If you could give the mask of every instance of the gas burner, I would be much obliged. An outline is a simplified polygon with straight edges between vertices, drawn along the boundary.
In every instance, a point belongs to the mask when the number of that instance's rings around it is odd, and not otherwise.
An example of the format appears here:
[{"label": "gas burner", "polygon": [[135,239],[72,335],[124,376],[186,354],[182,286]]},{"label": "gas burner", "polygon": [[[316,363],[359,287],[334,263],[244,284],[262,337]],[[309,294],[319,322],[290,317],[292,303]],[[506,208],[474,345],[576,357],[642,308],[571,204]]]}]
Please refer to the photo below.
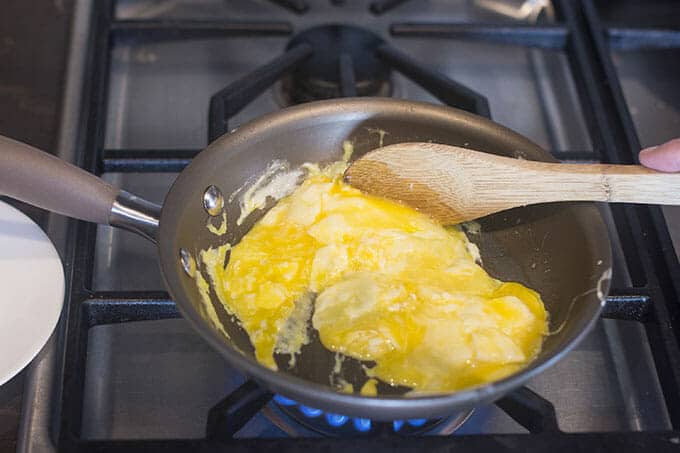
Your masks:
[{"label": "gas burner", "polygon": [[404,436],[427,435],[449,435],[458,429],[469,418],[473,411],[460,412],[449,417],[429,420],[425,419],[396,420],[389,422],[377,422],[364,418],[350,417],[343,415],[330,413],[303,405],[280,395],[275,395],[273,401],[263,411],[270,420],[290,436],[302,436],[311,431],[315,433],[330,437],[345,437],[368,436],[378,434],[382,432],[393,432]]},{"label": "gas burner", "polygon": [[345,25],[325,25],[306,30],[294,37],[287,46],[289,50],[305,44],[311,46],[313,52],[311,56],[301,63],[289,76],[285,77],[281,84],[283,103],[287,105],[297,104],[314,100],[354,96],[390,96],[392,90],[390,80],[390,67],[376,57],[376,50],[385,43],[379,35],[357,27]]},{"label": "gas burner", "polygon": [[229,131],[229,118],[236,114],[269,87],[274,85],[273,96],[277,103],[283,107],[315,100],[360,96],[399,97],[389,73],[394,69],[444,103],[483,116],[490,117],[488,102],[484,96],[438,72],[427,67],[384,41],[381,37],[366,30],[351,26],[334,24],[315,27],[302,32],[290,41],[285,52],[215,93],[210,99],[208,137],[209,143]]}]

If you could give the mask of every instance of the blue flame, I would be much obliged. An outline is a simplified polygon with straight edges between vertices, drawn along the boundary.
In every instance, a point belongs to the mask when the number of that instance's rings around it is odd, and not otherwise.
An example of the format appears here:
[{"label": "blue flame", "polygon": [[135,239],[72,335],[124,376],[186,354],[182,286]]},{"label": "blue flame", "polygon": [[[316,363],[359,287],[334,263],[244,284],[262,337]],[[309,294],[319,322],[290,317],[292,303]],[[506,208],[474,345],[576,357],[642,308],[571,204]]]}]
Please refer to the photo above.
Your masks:
[{"label": "blue flame", "polygon": [[275,402],[284,406],[295,406],[297,403],[293,400],[277,394],[273,398]]},{"label": "blue flame", "polygon": [[354,426],[358,431],[362,432],[366,432],[370,430],[372,425],[372,423],[370,419],[360,418],[354,418],[353,420]]},{"label": "blue flame", "polygon": [[310,418],[315,418],[321,415],[322,415],[323,411],[319,409],[313,408],[307,406],[301,405],[299,405],[299,409],[303,414],[304,415]]},{"label": "blue flame", "polygon": [[326,415],[326,420],[330,426],[337,427],[339,427],[343,425],[349,420],[349,416],[328,413]]},{"label": "blue flame", "polygon": [[427,421],[426,419],[411,419],[407,421],[408,423],[409,424],[414,427],[420,427],[424,425]]},{"label": "blue flame", "polygon": [[[316,418],[324,414],[325,419],[329,426],[334,427],[340,427],[346,424],[351,419],[347,416],[338,414],[328,413],[321,410],[300,404],[293,400],[277,394],[273,398],[275,402],[281,405],[290,407],[294,406],[298,406],[299,411],[305,416],[309,418]],[[394,432],[398,432],[406,424],[416,428],[425,425],[427,419],[410,419],[408,420],[394,420],[392,424]],[[351,418],[353,426],[358,432],[367,432],[371,430],[372,426],[372,420],[364,418]]]}]

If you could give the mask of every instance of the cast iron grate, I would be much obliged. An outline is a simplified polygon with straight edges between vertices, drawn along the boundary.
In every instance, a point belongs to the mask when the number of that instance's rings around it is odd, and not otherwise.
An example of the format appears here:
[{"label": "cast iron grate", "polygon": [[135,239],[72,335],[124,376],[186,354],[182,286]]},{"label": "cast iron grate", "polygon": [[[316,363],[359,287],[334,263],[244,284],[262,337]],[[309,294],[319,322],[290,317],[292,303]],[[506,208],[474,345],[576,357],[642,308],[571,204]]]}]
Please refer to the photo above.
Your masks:
[{"label": "cast iron grate", "polygon": [[[563,433],[558,428],[553,404],[524,387],[495,403],[528,430],[530,434],[406,438],[383,432],[378,437],[358,439],[237,439],[232,436],[273,396],[249,380],[210,409],[205,439],[153,441],[88,441],[80,438],[88,329],[96,325],[180,317],[174,304],[165,292],[94,292],[88,289],[92,280],[96,226],[77,222],[69,230],[69,247],[65,259],[72,278],[67,281],[65,359],[60,387],[61,401],[56,419],[55,436],[58,451],[191,451],[199,449],[214,451],[345,451],[350,448],[380,451],[439,451],[455,449],[466,452],[496,449],[527,452],[566,450],[571,451],[676,451],[680,438],[680,368],[680,305],[680,281],[671,277],[680,275],[678,263],[660,209],[651,206],[615,206],[612,211],[633,286],[611,291],[603,316],[644,323],[674,430],[665,432]],[[568,57],[595,145],[593,153],[557,153],[558,158],[626,163],[635,163],[639,143],[608,53],[610,45],[628,49],[670,45],[680,47],[676,32],[656,33],[654,29],[604,29],[591,0],[558,0],[556,5],[559,21],[557,25],[429,24],[407,23],[392,24],[390,30],[394,36],[416,36],[437,39],[472,39],[564,50]],[[83,167],[93,172],[113,171],[124,172],[179,171],[200,150],[113,150],[104,148],[104,125],[111,42],[114,36],[160,36],[170,39],[186,39],[197,36],[290,35],[293,31],[291,24],[279,22],[236,23],[193,21],[120,21],[113,18],[113,0],[99,1],[94,4],[88,83],[81,127],[86,139],[80,142],[79,159]],[[446,103],[460,95],[457,84],[449,80],[432,80],[433,74],[390,46],[380,48],[381,57],[391,66],[418,80]],[[246,105],[253,93],[274,82],[288,67],[305,58],[310,50],[297,47],[257,71],[252,81],[244,81],[246,94],[233,90],[239,105]],[[390,0],[372,2],[371,11],[377,15],[403,2]],[[306,1],[275,1],[301,14]],[[468,106],[470,110],[489,115],[479,103]],[[233,111],[216,112],[224,124]]]},{"label": "cast iron grate", "polygon": [[[389,11],[410,0],[376,0],[369,4],[368,10],[375,15],[379,15]],[[285,8],[294,13],[299,14],[305,14],[310,8],[309,3],[305,0],[268,0],[273,3]],[[344,4],[346,0],[329,0],[334,5],[339,6]]]},{"label": "cast iron grate", "polygon": [[[315,99],[345,96],[356,96],[362,79],[370,79],[369,85],[377,85],[390,69],[397,71],[422,87],[445,104],[490,118],[488,102],[484,96],[436,71],[432,70],[365,30],[349,26],[327,25],[307,30],[294,37],[285,53],[219,91],[210,99],[208,143],[229,132],[228,120],[284,75],[296,71],[296,78],[303,78],[307,81],[323,80],[325,86],[331,85],[335,68],[339,66],[339,92],[333,96],[319,94]],[[343,43],[336,46],[316,45],[334,39]],[[364,76],[363,72],[376,72],[375,76]],[[302,70],[316,72],[306,77]],[[355,75],[361,80],[355,83]]]}]

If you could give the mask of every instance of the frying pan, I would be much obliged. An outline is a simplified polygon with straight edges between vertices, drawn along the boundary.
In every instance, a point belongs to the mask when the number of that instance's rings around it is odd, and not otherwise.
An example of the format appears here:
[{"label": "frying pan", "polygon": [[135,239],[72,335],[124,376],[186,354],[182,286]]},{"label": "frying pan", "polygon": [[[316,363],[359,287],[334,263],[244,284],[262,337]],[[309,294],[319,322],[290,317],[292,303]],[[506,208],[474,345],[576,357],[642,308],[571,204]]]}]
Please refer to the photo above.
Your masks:
[{"label": "frying pan", "polygon": [[[539,355],[527,368],[498,381],[450,394],[404,395],[405,390],[379,383],[379,397],[370,397],[336,392],[329,382],[335,356],[324,348],[313,331],[311,343],[303,348],[294,368],[287,368],[287,357],[275,357],[280,370],[276,372],[257,363],[247,336],[212,294],[212,304],[229,337],[223,335],[207,315],[194,280],[186,271],[199,250],[229,242],[234,245],[267,210],[256,211],[240,226],[235,223],[240,214],[237,202],[227,197],[260,173],[275,159],[285,160],[294,167],[305,162],[329,162],[341,159],[343,141],[352,141],[356,157],[379,146],[402,142],[429,141],[478,149],[502,155],[545,161],[553,160],[548,153],[524,137],[490,121],[459,110],[430,104],[378,98],[358,98],[308,103],[263,116],[214,141],[187,166],[170,189],[162,208],[112,186],[88,173],[18,142],[0,137],[0,193],[72,217],[131,230],[157,243],[165,285],[185,319],[230,363],[264,387],[312,407],[348,415],[387,420],[443,416],[496,400],[558,361],[582,339],[597,321],[609,284],[611,253],[607,230],[595,204],[569,203],[523,207],[480,219],[481,231],[469,237],[479,246],[485,269],[496,278],[520,282],[540,292],[550,315],[550,332]],[[207,230],[206,223],[211,220],[203,200],[215,215],[223,199],[228,225],[226,234],[218,237]],[[343,378],[358,387],[367,379],[359,362],[348,358],[343,365]]]}]

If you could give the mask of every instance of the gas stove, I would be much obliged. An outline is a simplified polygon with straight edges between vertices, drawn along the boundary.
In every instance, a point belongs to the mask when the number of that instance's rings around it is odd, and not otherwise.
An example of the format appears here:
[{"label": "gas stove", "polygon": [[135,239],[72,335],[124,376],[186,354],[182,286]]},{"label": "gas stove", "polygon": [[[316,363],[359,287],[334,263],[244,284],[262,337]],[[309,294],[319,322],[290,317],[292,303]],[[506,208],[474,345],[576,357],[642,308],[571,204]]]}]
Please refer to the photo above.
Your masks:
[{"label": "gas stove", "polygon": [[[511,0],[301,0],[103,1],[77,0],[59,145],[60,156],[159,204],[178,173],[208,142],[267,112],[313,100],[352,96],[388,96],[450,105],[488,117],[527,136],[562,161],[632,163],[639,147],[669,139],[680,131],[680,102],[676,87],[680,57],[680,7],[672,2],[635,2]],[[234,370],[187,325],[163,288],[154,247],[130,233],[50,216],[46,227],[64,259],[67,278],[66,309],[57,332],[28,372],[19,451],[183,451],[195,448],[253,452],[261,449],[339,451],[351,448],[384,450],[454,448],[465,451],[500,447],[515,451],[620,449],[630,451],[675,448],[680,442],[680,316],[677,259],[665,221],[680,218],[676,210],[642,206],[603,207],[615,250],[613,289],[597,327],[571,354],[519,390],[490,405],[441,419],[380,422],[322,411],[270,393]]]}]

